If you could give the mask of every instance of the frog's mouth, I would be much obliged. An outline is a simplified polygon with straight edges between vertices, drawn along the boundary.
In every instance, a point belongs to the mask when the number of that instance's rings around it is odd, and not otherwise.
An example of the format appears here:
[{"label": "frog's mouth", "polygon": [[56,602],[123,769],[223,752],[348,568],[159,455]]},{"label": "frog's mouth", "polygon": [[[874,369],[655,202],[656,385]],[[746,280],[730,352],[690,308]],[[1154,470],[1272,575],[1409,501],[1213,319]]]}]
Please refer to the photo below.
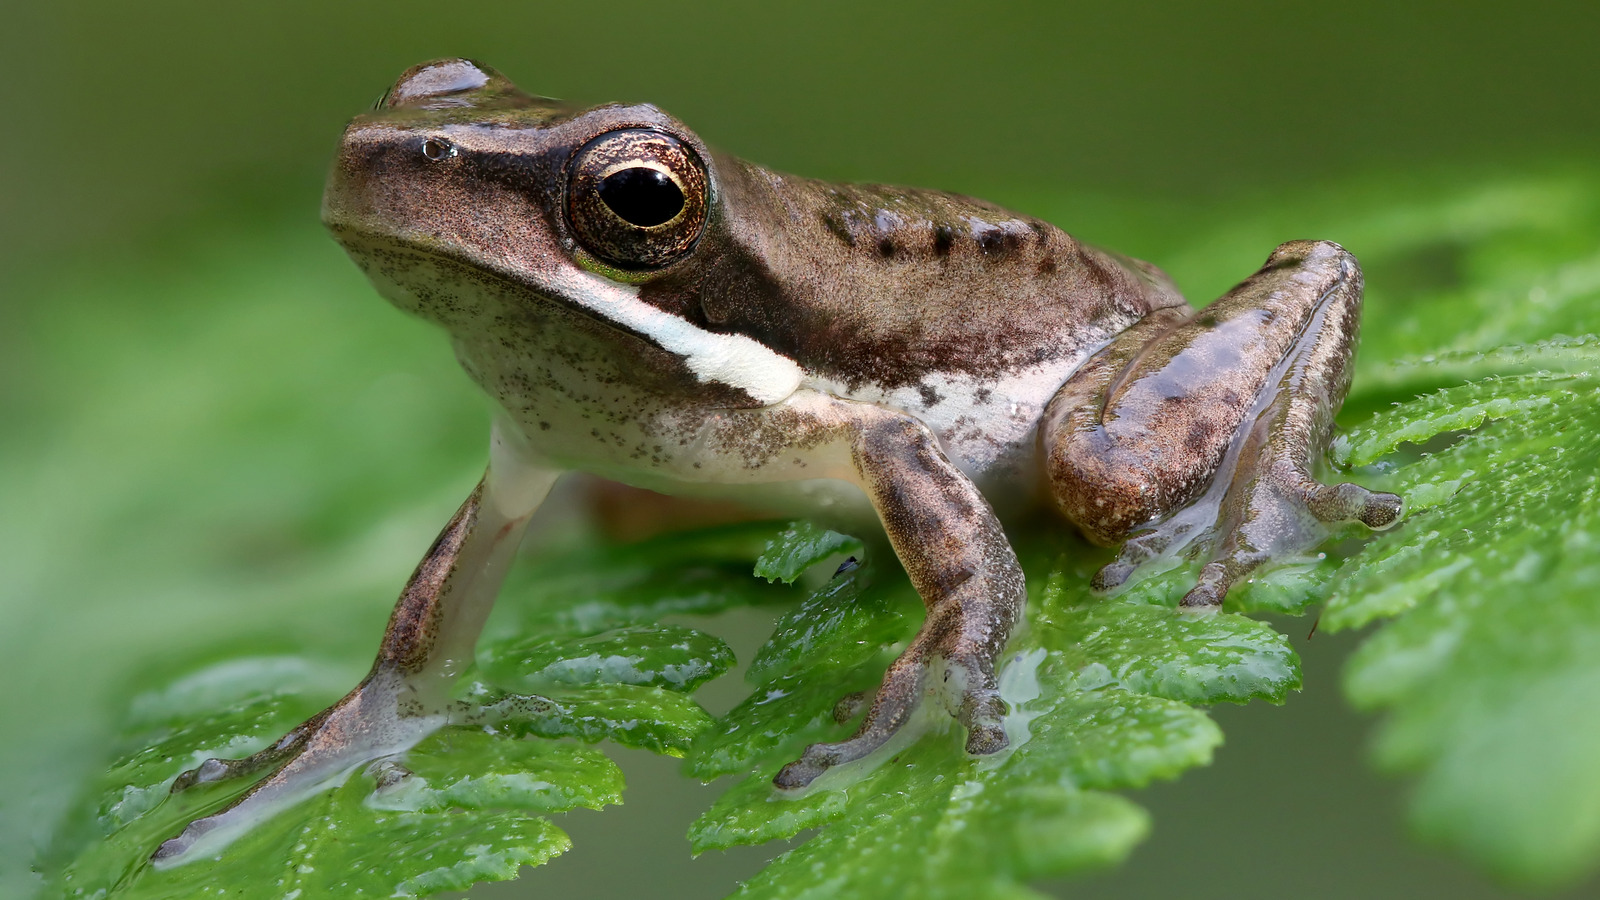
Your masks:
[{"label": "frog's mouth", "polygon": [[331,231],[384,297],[401,309],[442,324],[453,332],[482,329],[474,304],[459,302],[462,286],[487,281],[589,319],[618,332],[630,335],[677,357],[699,382],[739,390],[751,398],[750,406],[769,406],[790,397],[800,385],[805,373],[795,361],[744,335],[711,332],[639,299],[640,286],[616,281],[565,262],[525,270],[504,262],[469,258],[459,251],[427,241],[413,241],[350,224],[329,221]]}]

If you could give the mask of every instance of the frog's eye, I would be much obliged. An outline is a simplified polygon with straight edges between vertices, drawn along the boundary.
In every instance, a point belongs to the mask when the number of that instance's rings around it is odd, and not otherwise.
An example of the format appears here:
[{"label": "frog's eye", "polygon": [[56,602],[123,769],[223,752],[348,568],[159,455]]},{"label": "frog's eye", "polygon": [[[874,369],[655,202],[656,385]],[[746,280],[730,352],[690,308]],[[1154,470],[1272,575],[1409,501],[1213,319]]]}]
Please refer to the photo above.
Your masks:
[{"label": "frog's eye", "polygon": [[707,213],[707,175],[695,151],[669,135],[647,129],[628,129],[608,133],[590,141],[574,156],[569,178],[567,213],[573,233],[585,249],[606,262],[628,269],[646,269],[664,266],[691,250],[703,231]]},{"label": "frog's eye", "polygon": [[667,172],[641,165],[622,168],[612,172],[600,181],[598,191],[602,202],[623,220],[638,227],[653,227],[672,221],[685,207],[685,198],[682,190]]}]

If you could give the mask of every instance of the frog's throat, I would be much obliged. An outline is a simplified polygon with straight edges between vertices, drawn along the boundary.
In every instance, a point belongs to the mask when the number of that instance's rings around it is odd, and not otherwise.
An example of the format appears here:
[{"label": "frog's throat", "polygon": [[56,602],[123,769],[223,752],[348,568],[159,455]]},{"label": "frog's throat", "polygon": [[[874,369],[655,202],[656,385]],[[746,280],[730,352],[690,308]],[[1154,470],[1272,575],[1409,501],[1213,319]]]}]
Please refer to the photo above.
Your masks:
[{"label": "frog's throat", "polygon": [[714,333],[638,299],[641,286],[614,281],[601,275],[579,269],[560,268],[553,273],[548,286],[537,292],[544,296],[555,295],[569,305],[616,328],[638,336],[680,358],[702,383],[713,382],[742,390],[763,406],[778,403],[792,395],[801,383],[805,373],[795,361],[742,334]]},{"label": "frog's throat", "polygon": [[[635,336],[681,359],[685,367],[702,383],[714,383],[744,392],[759,406],[772,406],[790,397],[801,385],[806,373],[797,362],[745,335],[710,331],[640,300],[640,285],[620,282],[574,266],[557,266],[534,272],[511,270],[502,265],[465,259],[444,248],[425,247],[407,243],[401,245],[406,251],[439,263],[466,268],[480,275],[487,274],[517,290],[592,319],[618,331]],[[345,229],[340,241],[347,241],[354,229]],[[396,282],[392,288],[407,292],[407,285]],[[370,240],[383,240],[380,235],[360,235]],[[380,293],[388,294],[380,283]]]}]

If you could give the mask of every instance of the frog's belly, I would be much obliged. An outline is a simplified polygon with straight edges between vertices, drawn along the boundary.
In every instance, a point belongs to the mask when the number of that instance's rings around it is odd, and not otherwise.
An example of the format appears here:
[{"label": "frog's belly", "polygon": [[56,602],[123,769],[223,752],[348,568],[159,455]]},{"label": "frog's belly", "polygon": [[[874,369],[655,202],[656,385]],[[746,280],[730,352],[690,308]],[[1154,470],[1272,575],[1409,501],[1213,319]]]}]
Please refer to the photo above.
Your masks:
[{"label": "frog's belly", "polygon": [[913,385],[888,390],[869,385],[852,389],[843,384],[820,379],[808,379],[807,385],[832,395],[903,411],[926,424],[939,438],[948,457],[998,505],[1025,492],[1030,500],[1041,481],[1037,425],[1052,397],[1097,347],[1087,347],[1079,354],[1055,359],[997,378],[980,378],[964,374],[930,375]]},{"label": "frog's belly", "polygon": [[[747,506],[783,514],[816,516],[841,525],[869,524],[877,519],[863,492],[839,468],[850,452],[838,442],[783,444],[795,406],[783,403],[769,408],[711,413],[694,409],[661,409],[653,414],[617,415],[618,409],[651,410],[649,399],[617,396],[602,408],[573,400],[587,394],[576,391],[501,394],[503,405],[547,466],[588,471],[603,477],[666,494],[726,498]],[[1066,373],[1035,370],[983,389],[961,384],[946,385],[940,402],[923,405],[920,391],[908,413],[922,420],[940,439],[947,454],[973,481],[1002,515],[1034,505],[1043,494],[1036,424]],[[763,452],[751,455],[746,444],[732,447],[712,434],[731,423],[734,431],[760,433]],[[903,395],[885,393],[875,397],[854,396],[850,399],[905,409]]]},{"label": "frog's belly", "polygon": [[[645,383],[636,369],[640,348],[610,330],[568,321],[560,310],[539,308],[519,311],[519,327],[508,341],[504,318],[488,340],[457,334],[457,353],[467,371],[499,404],[545,466],[582,470],[663,493],[725,496],[749,505],[792,513],[837,512],[846,518],[870,511],[858,488],[847,482],[849,453],[840,437],[821,441],[804,439],[807,398],[837,397],[899,410],[924,422],[937,435],[951,458],[1001,510],[1028,505],[1040,494],[1037,423],[1052,396],[1080,361],[1061,358],[999,379],[980,380],[969,376],[931,376],[917,385],[893,390],[855,390],[817,378],[808,379],[791,399],[766,408],[720,409],[707,392],[693,390],[693,384],[668,388]],[[751,435],[748,440],[728,441],[728,432]]]}]

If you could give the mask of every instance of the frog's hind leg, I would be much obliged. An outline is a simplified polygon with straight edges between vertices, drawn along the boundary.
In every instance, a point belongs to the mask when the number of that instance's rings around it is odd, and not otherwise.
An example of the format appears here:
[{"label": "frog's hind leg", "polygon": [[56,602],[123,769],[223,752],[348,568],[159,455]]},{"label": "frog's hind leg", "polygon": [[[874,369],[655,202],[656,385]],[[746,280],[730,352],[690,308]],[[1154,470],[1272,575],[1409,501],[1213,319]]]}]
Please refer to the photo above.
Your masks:
[{"label": "frog's hind leg", "polygon": [[1389,526],[1400,516],[1401,498],[1350,484],[1323,485],[1313,474],[1348,386],[1360,312],[1362,277],[1354,256],[1332,242],[1295,241],[1279,246],[1260,270],[1210,306],[1194,315],[1166,311],[1150,316],[1087,363],[1051,401],[1041,434],[1052,492],[1060,509],[1094,541],[1107,545],[1125,542],[1119,557],[1096,576],[1095,587],[1108,590],[1121,584],[1142,564],[1202,542],[1209,554],[1196,586],[1183,599],[1184,606],[1220,605],[1230,586],[1270,559],[1288,557],[1314,546],[1326,535],[1326,523],[1359,521],[1375,529]]}]

